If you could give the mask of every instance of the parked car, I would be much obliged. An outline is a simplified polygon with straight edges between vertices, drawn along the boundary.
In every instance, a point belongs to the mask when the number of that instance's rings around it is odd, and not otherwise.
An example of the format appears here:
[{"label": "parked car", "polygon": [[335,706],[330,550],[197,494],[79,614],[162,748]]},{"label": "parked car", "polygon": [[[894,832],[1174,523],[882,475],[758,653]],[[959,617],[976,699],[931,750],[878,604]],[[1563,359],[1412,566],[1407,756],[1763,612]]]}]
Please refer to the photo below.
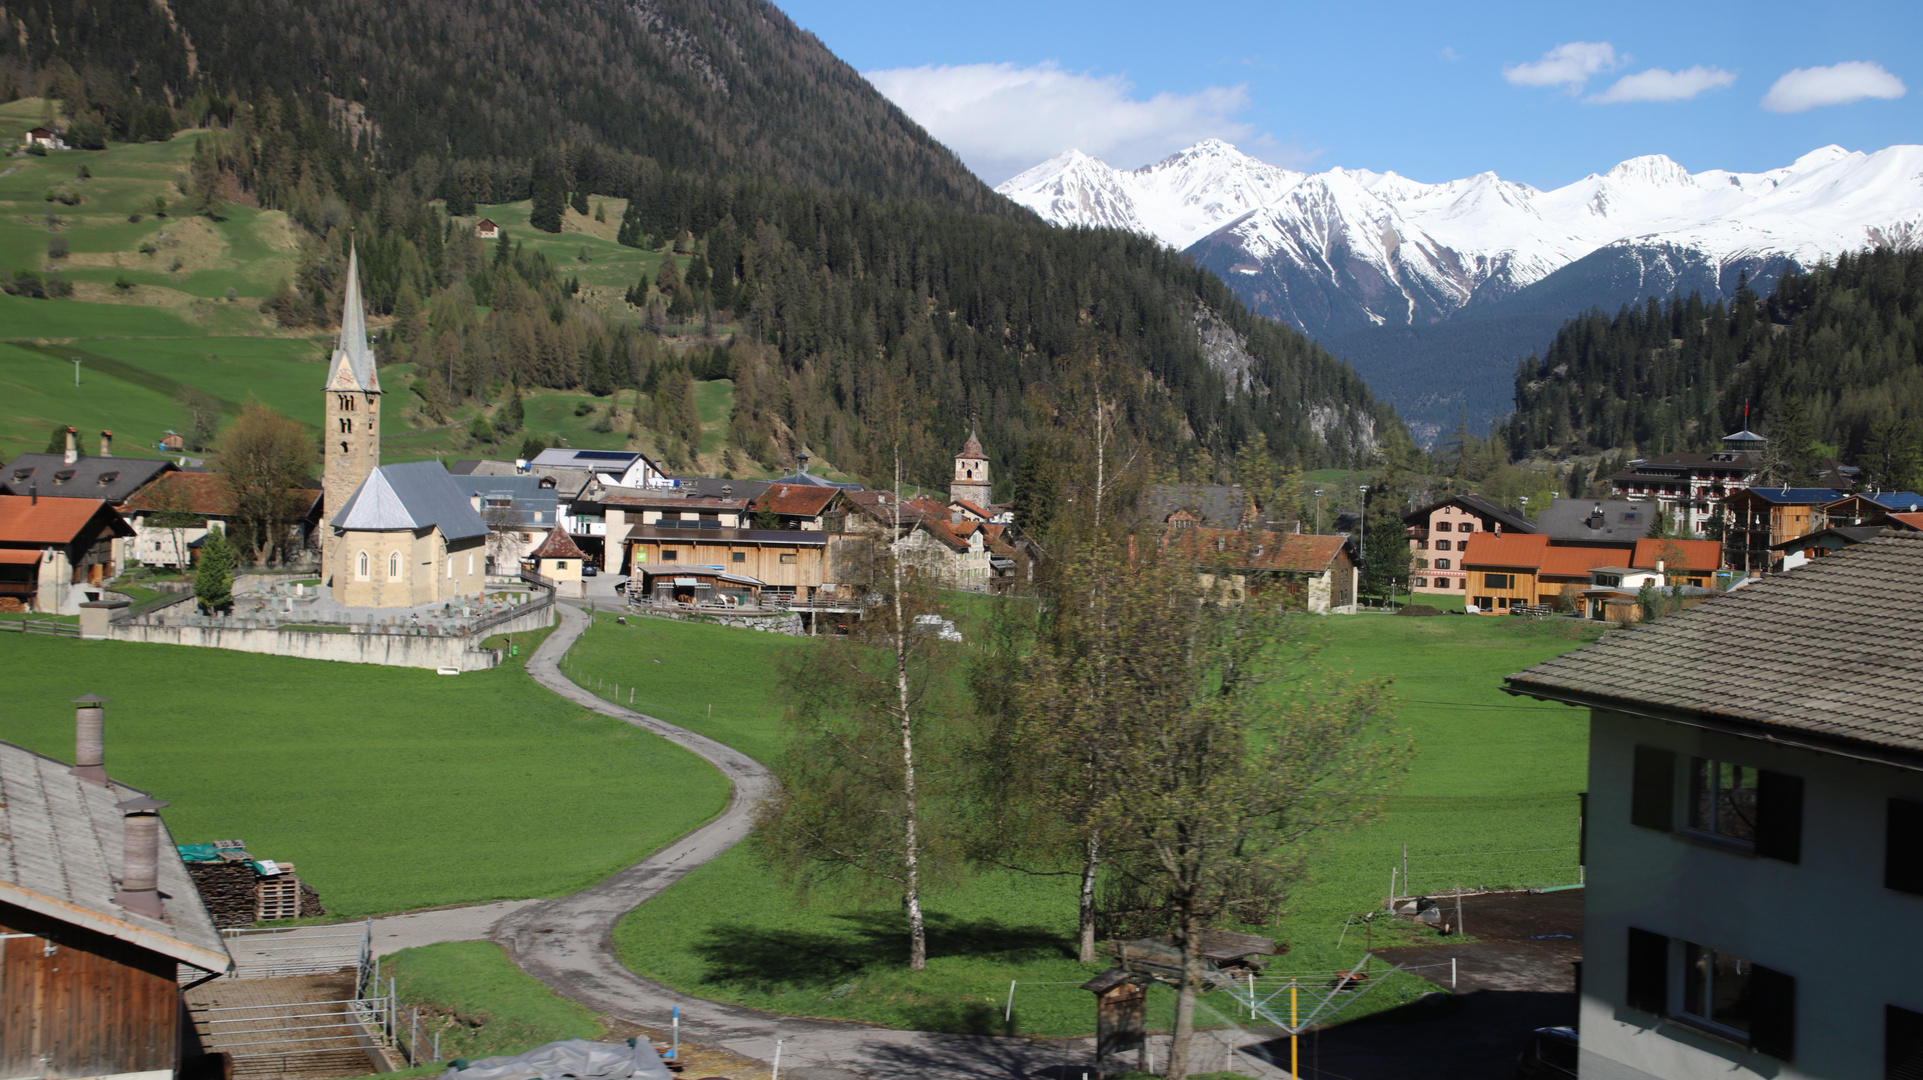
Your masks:
[{"label": "parked car", "polygon": [[584,562],[581,569],[583,577],[592,577],[597,576],[598,572],[596,565],[590,562]]},{"label": "parked car", "polygon": [[1519,1058],[1515,1072],[1516,1080],[1576,1080],[1578,1067],[1578,1035],[1574,1029],[1566,1026],[1536,1028]]}]

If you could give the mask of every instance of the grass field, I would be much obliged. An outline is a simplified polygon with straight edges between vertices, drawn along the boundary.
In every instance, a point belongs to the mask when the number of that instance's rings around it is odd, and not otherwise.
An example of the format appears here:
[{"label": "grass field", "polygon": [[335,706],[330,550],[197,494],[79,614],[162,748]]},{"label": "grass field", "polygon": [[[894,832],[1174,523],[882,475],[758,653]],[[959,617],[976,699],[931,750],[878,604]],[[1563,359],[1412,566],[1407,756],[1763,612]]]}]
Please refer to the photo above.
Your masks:
[{"label": "grass field", "polygon": [[598,1017],[583,1006],[558,996],[538,981],[520,970],[500,946],[487,942],[452,942],[402,950],[382,959],[382,975],[394,977],[399,998],[407,1006],[422,1009],[423,1042],[431,1046],[435,1031],[440,1034],[440,1060],[473,1059],[518,1052],[552,1041],[579,1038],[599,1040],[606,1030]]},{"label": "grass field", "polygon": [[[1042,1035],[1085,1034],[1090,1020],[1086,993],[1075,987],[1095,971],[1072,960],[1073,890],[1067,881],[996,872],[930,891],[931,962],[922,974],[904,969],[901,915],[887,903],[869,906],[819,895],[803,906],[775,883],[745,845],[708,864],[624,920],[616,934],[616,948],[634,970],[693,994],[773,1011],[940,1030],[1001,1031],[1009,980],[1019,980],[1013,1032]],[[1334,670],[1395,675],[1404,722],[1422,747],[1411,777],[1378,824],[1330,839],[1275,934],[1293,947],[1277,969],[1329,971],[1354,965],[1363,950],[1351,941],[1335,947],[1348,915],[1376,908],[1405,841],[1417,866],[1427,856],[1550,848],[1527,857],[1430,858],[1431,870],[1495,885],[1573,882],[1577,792],[1584,786],[1586,719],[1576,710],[1520,703],[1496,689],[1502,676],[1593,639],[1595,627],[1563,621],[1360,616],[1319,621],[1330,640],[1322,660]],[[587,686],[638,686],[634,705],[767,761],[780,750],[779,705],[771,662],[782,652],[809,644],[713,627],[646,620],[621,628],[605,618],[570,654],[571,674]],[[1430,987],[1405,975],[1369,1000],[1368,1009],[1387,1007]],[[1151,1022],[1166,1022],[1169,994],[1151,995]],[[1422,935],[1411,928],[1378,929],[1375,937]]]},{"label": "grass field", "polygon": [[335,916],[351,916],[496,899],[560,895],[603,879],[722,810],[729,792],[725,780],[698,758],[656,737],[569,704],[528,679],[520,665],[543,634],[516,636],[522,656],[490,671],[446,677],[430,671],[281,658],[206,649],[9,634],[1,643],[10,667],[0,738],[66,761],[73,756],[72,697],[94,692],[113,699],[107,710],[107,761],[111,776],[172,802],[166,820],[180,843],[242,838],[256,855],[294,862]]}]

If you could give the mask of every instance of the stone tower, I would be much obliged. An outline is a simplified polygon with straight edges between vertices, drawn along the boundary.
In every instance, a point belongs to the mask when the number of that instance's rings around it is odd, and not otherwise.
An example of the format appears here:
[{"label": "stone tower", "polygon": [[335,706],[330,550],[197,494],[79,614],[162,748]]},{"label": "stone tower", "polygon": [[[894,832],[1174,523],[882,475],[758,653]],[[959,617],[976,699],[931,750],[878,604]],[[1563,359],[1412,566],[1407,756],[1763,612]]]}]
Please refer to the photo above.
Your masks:
[{"label": "stone tower", "polygon": [[992,502],[992,490],[989,474],[989,463],[977,435],[971,425],[971,434],[956,458],[954,476],[949,492],[949,502],[964,499],[985,508]]},{"label": "stone tower", "polygon": [[380,390],[374,355],[367,337],[356,255],[351,249],[339,340],[330,360],[330,378],[325,387],[324,457],[323,466],[322,577],[330,582],[339,569],[336,539],[328,523],[380,463]]}]

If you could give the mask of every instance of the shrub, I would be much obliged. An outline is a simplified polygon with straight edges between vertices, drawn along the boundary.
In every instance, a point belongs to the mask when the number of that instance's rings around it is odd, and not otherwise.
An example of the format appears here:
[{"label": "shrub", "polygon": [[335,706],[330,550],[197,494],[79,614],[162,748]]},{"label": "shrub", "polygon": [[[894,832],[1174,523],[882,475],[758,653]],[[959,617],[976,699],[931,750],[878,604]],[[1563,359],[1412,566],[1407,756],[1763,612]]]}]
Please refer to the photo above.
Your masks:
[{"label": "shrub", "polygon": [[66,206],[73,206],[78,205],[83,201],[83,197],[78,190],[68,184],[55,188],[49,189],[44,196],[45,201],[56,202]]},{"label": "shrub", "polygon": [[64,236],[56,236],[49,240],[47,246],[48,257],[55,260],[67,258],[70,253],[70,243]]},{"label": "shrub", "polygon": [[139,253],[150,256],[156,253],[158,249],[156,244],[150,240],[142,242],[138,249]]},{"label": "shrub", "polygon": [[143,215],[137,212],[129,214],[127,219],[129,223],[137,223],[143,219]]},{"label": "shrub", "polygon": [[470,423],[468,430],[469,437],[478,442],[491,442],[493,437],[493,430],[484,416],[477,415]]},{"label": "shrub", "polygon": [[116,276],[113,283],[115,289],[124,294],[131,291],[135,286],[135,282],[125,274],[123,273]]},{"label": "shrub", "polygon": [[47,151],[40,143],[35,143],[28,146],[25,152],[30,155],[46,157]]}]

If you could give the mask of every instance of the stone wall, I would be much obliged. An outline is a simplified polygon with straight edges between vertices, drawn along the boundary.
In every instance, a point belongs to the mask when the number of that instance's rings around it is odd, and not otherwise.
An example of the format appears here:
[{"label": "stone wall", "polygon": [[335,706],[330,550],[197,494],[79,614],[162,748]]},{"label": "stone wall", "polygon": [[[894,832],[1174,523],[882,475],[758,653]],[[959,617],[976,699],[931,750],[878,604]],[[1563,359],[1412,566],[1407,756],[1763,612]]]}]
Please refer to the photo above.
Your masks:
[{"label": "stone wall", "polygon": [[[486,670],[500,662],[498,650],[478,648],[479,637],[364,633],[343,633],[244,627],[154,626],[119,622],[111,626],[107,634],[113,640],[169,644],[325,660],[432,669],[453,668],[462,671]],[[551,626],[555,615],[550,606],[489,628],[484,636],[530,632]]]},{"label": "stone wall", "polygon": [[768,615],[720,614],[632,608],[626,613],[631,616],[703,623],[734,628],[742,628],[802,637],[806,631],[800,614],[792,611]]}]

